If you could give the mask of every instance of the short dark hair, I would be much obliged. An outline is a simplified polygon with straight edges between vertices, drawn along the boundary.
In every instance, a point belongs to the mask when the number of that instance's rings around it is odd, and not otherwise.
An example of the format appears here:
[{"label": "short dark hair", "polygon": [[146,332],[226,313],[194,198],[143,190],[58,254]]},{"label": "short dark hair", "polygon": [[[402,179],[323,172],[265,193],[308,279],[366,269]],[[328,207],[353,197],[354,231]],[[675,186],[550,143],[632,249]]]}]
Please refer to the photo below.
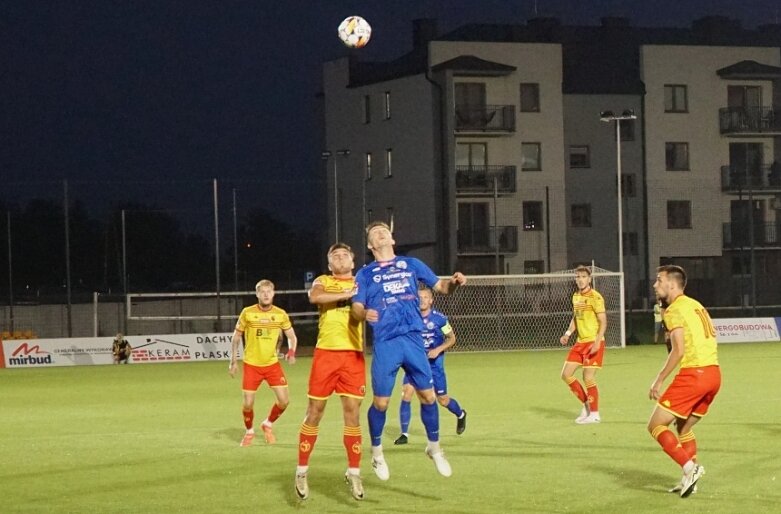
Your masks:
[{"label": "short dark hair", "polygon": [[341,249],[347,250],[351,255],[355,255],[350,246],[345,243],[341,242],[337,242],[330,246],[327,252],[328,256],[329,255],[336,250]]},{"label": "short dark hair", "polygon": [[681,266],[669,264],[667,265],[658,266],[657,271],[659,273],[664,273],[671,277],[678,283],[682,290],[686,288],[687,282],[687,278],[685,270]]},{"label": "short dark hair", "polygon": [[420,281],[418,281],[418,291],[429,291],[433,296],[433,289],[424,283]]}]

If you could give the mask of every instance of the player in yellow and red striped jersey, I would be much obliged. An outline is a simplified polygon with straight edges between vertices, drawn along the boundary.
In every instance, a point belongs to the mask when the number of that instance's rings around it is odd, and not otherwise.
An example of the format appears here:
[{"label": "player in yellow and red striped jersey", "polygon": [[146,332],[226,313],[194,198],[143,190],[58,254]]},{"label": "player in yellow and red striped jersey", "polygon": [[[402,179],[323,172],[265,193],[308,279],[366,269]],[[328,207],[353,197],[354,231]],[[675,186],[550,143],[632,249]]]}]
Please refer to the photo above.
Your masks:
[{"label": "player in yellow and red striped jersey", "polygon": [[328,399],[334,392],[341,397],[344,422],[343,442],[347,455],[348,466],[345,478],[355,499],[363,499],[363,489],[360,473],[360,466],[362,439],[359,419],[361,402],[365,394],[365,364],[363,350],[362,323],[351,315],[351,299],[355,290],[355,280],[352,274],[354,266],[354,255],[350,247],[343,243],[336,243],[328,249],[328,266],[332,274],[317,276],[309,293],[310,303],[317,305],[319,313],[318,336],[310,374],[308,395],[309,401],[305,419],[300,429],[299,438],[298,465],[296,470],[295,489],[299,498],[306,499],[309,493],[308,480],[309,460],[318,436],[320,422]]},{"label": "player in yellow and red striped jersey", "polygon": [[[579,424],[599,423],[601,420],[598,409],[599,394],[595,378],[596,371],[602,367],[605,348],[604,334],[607,328],[607,321],[604,299],[600,293],[591,287],[591,269],[585,266],[578,266],[575,271],[575,281],[578,289],[572,296],[573,316],[565,333],[559,340],[562,345],[568,344],[571,334],[577,330],[577,340],[567,357],[561,372],[561,377],[583,405],[580,415],[574,420]],[[583,380],[585,389],[574,375],[577,368],[583,366]]]},{"label": "player in yellow and red striped jersey", "polygon": [[[658,268],[654,288],[658,297],[668,304],[662,319],[670,335],[672,348],[663,367],[656,377],[649,390],[649,398],[658,401],[646,427],[665,452],[682,467],[683,476],[680,484],[672,488],[669,492],[679,492],[683,498],[695,491],[697,482],[704,473],[704,468],[697,463],[697,444],[692,428],[708,411],[721,386],[721,375],[718,360],[716,333],[707,310],[697,301],[685,295],[686,273],[680,266],[666,265]],[[674,370],[680,361],[680,370],[663,394],[659,391],[664,381]],[[678,438],[668,427],[675,421]]]},{"label": "player in yellow and red striped jersey", "polygon": [[287,313],[282,309],[273,305],[274,285],[270,280],[261,280],[255,286],[258,304],[243,309],[237,322],[232,340],[232,349],[229,373],[232,378],[237,370],[237,362],[238,348],[243,336],[245,344],[243,362],[243,379],[242,383],[243,397],[242,411],[246,430],[240,446],[250,446],[254,437],[254,403],[257,390],[265,379],[275,395],[276,400],[268,416],[261,424],[265,440],[269,445],[275,442],[272,425],[286,409],[289,403],[288,383],[277,356],[277,342],[283,332],[287,336],[288,350],[285,358],[290,364],[294,364],[297,341],[296,335]]}]

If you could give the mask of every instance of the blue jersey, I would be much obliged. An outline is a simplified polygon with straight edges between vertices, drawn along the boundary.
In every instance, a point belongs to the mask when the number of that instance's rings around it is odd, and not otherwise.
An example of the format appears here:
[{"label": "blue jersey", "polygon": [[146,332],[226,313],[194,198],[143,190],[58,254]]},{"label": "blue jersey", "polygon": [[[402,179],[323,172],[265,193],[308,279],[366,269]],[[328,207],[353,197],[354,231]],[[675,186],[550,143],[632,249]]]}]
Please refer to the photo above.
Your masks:
[{"label": "blue jersey", "polygon": [[[435,310],[431,310],[428,316],[423,317],[424,327],[422,334],[424,346],[427,351],[441,346],[444,342],[447,335],[453,332],[446,316],[440,312]],[[443,360],[444,355],[444,351],[435,359],[429,359],[432,363]]]},{"label": "blue jersey", "polygon": [[430,268],[418,259],[411,257],[397,256],[390,260],[381,262],[375,261],[363,267],[356,275],[355,282],[358,289],[352,301],[363,304],[365,308],[379,311],[379,321],[370,324],[373,329],[375,341],[385,341],[410,332],[422,332],[424,328],[422,316],[419,309],[418,290],[418,281],[422,282],[431,288],[438,282],[438,278]]}]

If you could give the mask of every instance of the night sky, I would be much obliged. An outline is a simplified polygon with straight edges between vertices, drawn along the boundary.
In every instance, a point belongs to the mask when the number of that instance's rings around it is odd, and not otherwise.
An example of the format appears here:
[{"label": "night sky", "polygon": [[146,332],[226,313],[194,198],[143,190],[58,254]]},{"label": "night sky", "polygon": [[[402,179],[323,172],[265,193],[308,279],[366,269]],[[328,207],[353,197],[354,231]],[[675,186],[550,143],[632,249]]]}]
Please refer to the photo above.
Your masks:
[{"label": "night sky", "polygon": [[[236,2],[223,0],[25,1],[4,0],[0,6],[0,159],[4,199],[22,200],[44,190],[62,188],[54,182],[66,178],[74,182],[74,194],[84,193],[96,203],[145,199],[150,187],[167,196],[165,205],[210,201],[209,178],[240,185],[241,181],[265,182],[266,202],[291,223],[306,223],[318,218],[311,206],[323,185],[312,171],[319,167],[315,112],[322,62],[347,54],[336,36],[336,27],[346,15],[363,15],[373,26],[373,39],[360,57],[381,60],[397,57],[411,48],[411,20],[426,17],[438,19],[440,33],[467,23],[522,23],[535,15],[559,17],[565,24],[598,24],[600,16],[628,16],[634,26],[688,26],[693,19],[707,15],[723,15],[740,19],[745,27],[779,21],[779,2],[768,0],[605,1],[585,0],[438,0],[295,0]],[[159,184],[128,185],[153,180]]]}]

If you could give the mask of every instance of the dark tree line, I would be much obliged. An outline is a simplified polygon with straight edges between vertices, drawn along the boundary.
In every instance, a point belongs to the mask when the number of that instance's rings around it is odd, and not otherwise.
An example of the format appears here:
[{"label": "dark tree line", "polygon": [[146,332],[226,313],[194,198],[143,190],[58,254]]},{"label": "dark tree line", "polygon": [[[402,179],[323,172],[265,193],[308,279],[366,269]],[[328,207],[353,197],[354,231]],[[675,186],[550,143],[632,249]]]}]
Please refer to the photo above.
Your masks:
[{"label": "dark tree line", "polygon": [[[196,234],[183,230],[181,221],[169,212],[140,204],[120,205],[103,220],[92,217],[83,203],[77,200],[68,205],[69,225],[71,284],[74,301],[84,300],[93,292],[119,294],[123,293],[122,210],[126,212],[125,236],[128,290],[132,292],[193,291],[213,291],[216,286],[213,229],[212,220],[203,220],[203,230]],[[62,301],[66,291],[65,215],[62,203],[47,199],[35,199],[20,207],[1,205],[0,258],[0,302],[5,303],[9,295],[8,236],[7,221],[10,214],[13,294],[15,301]],[[321,244],[319,231],[301,229],[278,219],[264,209],[254,209],[238,222],[238,267],[234,266],[233,227],[221,227],[220,262],[222,291],[252,289],[257,279],[268,278],[275,281],[279,288],[301,288],[305,270],[319,270],[321,263]]]}]

